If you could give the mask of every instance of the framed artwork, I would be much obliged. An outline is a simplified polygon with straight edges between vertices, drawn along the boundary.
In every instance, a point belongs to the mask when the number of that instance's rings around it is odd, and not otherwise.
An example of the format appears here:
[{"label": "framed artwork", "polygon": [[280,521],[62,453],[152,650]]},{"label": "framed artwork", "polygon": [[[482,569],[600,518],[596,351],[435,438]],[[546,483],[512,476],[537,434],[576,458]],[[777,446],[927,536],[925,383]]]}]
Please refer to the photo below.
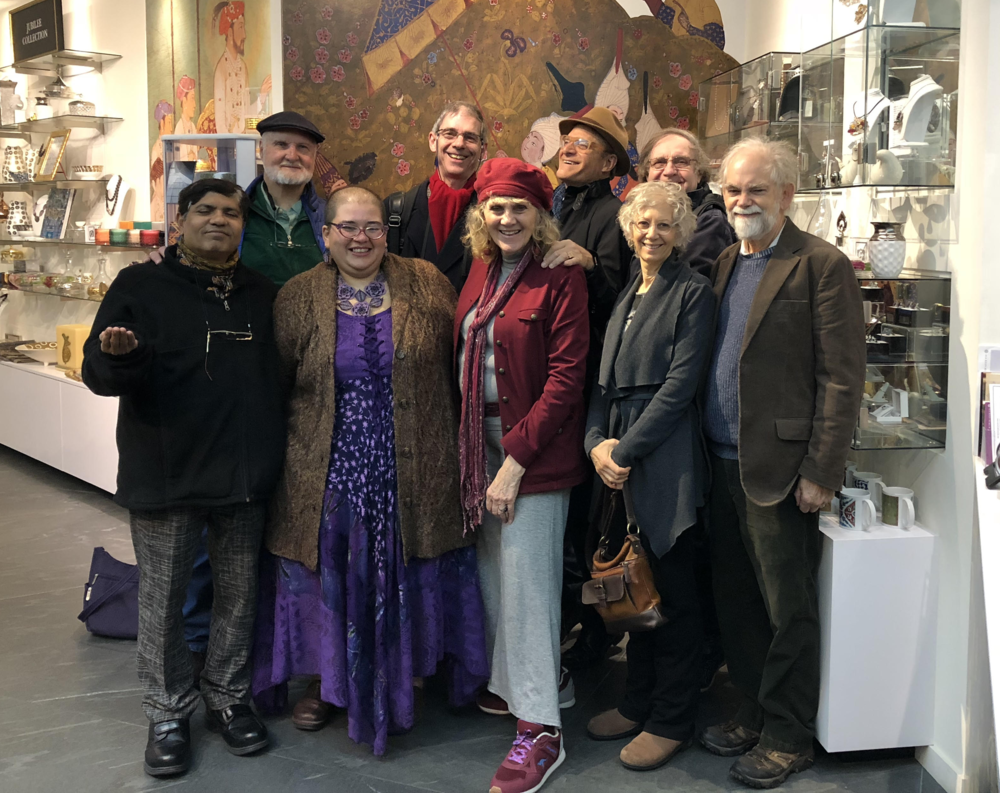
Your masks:
[{"label": "framed artwork", "polygon": [[71,131],[67,129],[53,131],[41,151],[35,176],[35,181],[50,181],[54,180],[58,171]]}]

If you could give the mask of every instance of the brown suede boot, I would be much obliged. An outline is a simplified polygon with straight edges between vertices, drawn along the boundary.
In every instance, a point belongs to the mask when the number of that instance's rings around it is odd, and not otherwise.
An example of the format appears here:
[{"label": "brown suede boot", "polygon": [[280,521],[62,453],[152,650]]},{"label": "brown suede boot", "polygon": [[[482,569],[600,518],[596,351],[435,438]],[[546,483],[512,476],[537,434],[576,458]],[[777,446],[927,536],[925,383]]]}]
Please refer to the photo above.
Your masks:
[{"label": "brown suede boot", "polygon": [[616,708],[604,712],[592,718],[589,722],[587,728],[588,735],[592,740],[605,741],[618,740],[636,735],[642,730],[642,723],[632,721],[626,718]]},{"label": "brown suede boot", "polygon": [[683,742],[657,736],[647,732],[643,731],[621,750],[620,759],[623,765],[630,770],[641,771],[653,770],[664,765],[680,752],[691,745],[691,739]]},{"label": "brown suede boot", "polygon": [[321,729],[328,721],[334,709],[333,705],[321,700],[321,686],[319,678],[310,682],[305,692],[296,704],[292,713],[292,723],[298,730],[315,731]]}]

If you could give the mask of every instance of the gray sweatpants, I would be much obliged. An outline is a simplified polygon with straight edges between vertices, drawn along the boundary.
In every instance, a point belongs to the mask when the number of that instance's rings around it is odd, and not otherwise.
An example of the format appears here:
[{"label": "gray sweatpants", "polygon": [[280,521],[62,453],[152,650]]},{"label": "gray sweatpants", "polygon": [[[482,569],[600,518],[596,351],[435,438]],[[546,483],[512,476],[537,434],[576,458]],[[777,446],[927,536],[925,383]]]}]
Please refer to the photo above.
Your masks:
[{"label": "gray sweatpants", "polygon": [[[511,713],[523,720],[557,727],[561,726],[559,698],[561,596],[563,561],[563,538],[569,505],[570,489],[551,492],[517,496],[513,523],[504,527],[498,518],[487,512],[478,533],[477,548],[479,574],[487,622],[487,647],[491,660],[491,677],[488,688],[507,702]],[[490,479],[494,478],[504,459],[500,418],[486,417],[487,468]]]}]

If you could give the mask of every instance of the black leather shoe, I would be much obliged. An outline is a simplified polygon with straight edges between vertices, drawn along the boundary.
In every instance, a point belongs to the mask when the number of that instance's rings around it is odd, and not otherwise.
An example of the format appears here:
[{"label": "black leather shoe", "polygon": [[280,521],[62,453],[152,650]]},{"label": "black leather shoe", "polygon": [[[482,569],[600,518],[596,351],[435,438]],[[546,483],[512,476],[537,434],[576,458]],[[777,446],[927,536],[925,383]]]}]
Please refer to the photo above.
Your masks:
[{"label": "black leather shoe", "polygon": [[189,769],[191,757],[189,726],[189,720],[184,718],[150,724],[144,760],[144,769],[147,774],[154,777],[164,777],[182,774]]},{"label": "black leather shoe", "polygon": [[265,748],[269,742],[267,730],[265,726],[247,704],[235,704],[219,710],[207,710],[205,720],[206,727],[211,731],[222,734],[229,751],[233,754],[242,756],[251,754]]}]

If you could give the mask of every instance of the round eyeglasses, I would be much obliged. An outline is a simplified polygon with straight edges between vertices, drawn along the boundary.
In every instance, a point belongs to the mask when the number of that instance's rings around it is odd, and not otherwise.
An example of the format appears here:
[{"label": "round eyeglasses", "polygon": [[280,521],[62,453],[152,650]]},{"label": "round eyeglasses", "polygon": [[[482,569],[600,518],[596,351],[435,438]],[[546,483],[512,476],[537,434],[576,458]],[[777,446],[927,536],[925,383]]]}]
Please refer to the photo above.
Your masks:
[{"label": "round eyeglasses", "polygon": [[344,238],[351,239],[355,238],[362,229],[365,235],[370,239],[374,240],[382,237],[386,234],[388,227],[387,225],[375,223],[366,224],[363,228],[354,223],[331,223],[330,226],[337,229]]}]

